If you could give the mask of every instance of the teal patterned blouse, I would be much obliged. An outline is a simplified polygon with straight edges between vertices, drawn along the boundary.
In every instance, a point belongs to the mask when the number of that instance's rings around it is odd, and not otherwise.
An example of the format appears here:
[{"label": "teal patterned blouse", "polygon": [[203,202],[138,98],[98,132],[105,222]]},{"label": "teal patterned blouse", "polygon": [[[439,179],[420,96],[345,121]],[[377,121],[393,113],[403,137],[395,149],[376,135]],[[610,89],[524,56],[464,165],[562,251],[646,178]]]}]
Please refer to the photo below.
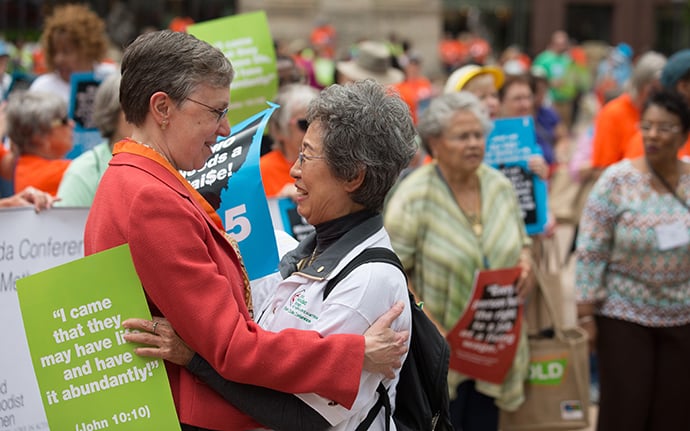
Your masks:
[{"label": "teal patterned blouse", "polygon": [[[690,244],[679,245],[669,249],[661,250],[657,232],[660,226],[676,225],[687,232],[676,237],[690,237],[690,212],[669,193],[659,193],[651,187],[652,174],[639,172],[628,159],[608,167],[594,187],[589,197],[581,220],[577,246],[576,283],[578,302],[597,304],[596,314],[632,322],[651,327],[677,326],[690,323]],[[690,175],[682,175],[676,193],[690,204]]]}]

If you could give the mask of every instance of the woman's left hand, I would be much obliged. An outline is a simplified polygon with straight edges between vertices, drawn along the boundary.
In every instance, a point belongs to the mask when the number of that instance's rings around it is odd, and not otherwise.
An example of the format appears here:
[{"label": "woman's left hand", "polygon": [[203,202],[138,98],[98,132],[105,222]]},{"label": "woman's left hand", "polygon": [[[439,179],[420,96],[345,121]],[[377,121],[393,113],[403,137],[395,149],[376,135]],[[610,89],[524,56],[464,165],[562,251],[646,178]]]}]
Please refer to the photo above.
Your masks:
[{"label": "woman's left hand", "polygon": [[548,179],[549,173],[549,167],[544,158],[540,155],[534,155],[529,158],[528,163],[528,168],[543,180]]},{"label": "woman's left hand", "polygon": [[47,193],[30,186],[29,186],[21,191],[10,197],[6,198],[1,206],[13,207],[28,206],[34,206],[35,211],[38,212],[51,208],[54,202],[60,200]]},{"label": "woman's left hand", "polygon": [[194,355],[194,351],[192,351],[176,333],[167,320],[161,317],[154,317],[153,320],[149,320],[134,318],[123,321],[123,327],[130,330],[135,330],[135,332],[129,332],[124,335],[125,341],[147,345],[147,347],[136,347],[135,352],[138,356],[160,358],[184,367],[190,362]]},{"label": "woman's left hand", "polygon": [[368,330],[364,333],[365,343],[364,369],[373,373],[380,373],[392,380],[395,376],[395,370],[402,366],[402,355],[408,351],[406,342],[409,337],[409,331],[396,332],[390,327],[393,322],[404,310],[404,304],[400,301],[395,303],[392,307],[376,320]]}]

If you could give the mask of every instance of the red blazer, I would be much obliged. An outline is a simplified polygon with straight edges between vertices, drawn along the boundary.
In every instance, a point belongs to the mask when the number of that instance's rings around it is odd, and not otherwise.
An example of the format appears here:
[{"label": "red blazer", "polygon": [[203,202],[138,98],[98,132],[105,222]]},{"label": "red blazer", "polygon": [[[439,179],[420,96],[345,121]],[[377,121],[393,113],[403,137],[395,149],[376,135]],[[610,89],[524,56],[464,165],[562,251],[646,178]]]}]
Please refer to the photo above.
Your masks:
[{"label": "red blazer", "polygon": [[[349,408],[356,398],[364,356],[364,340],[360,335],[337,335],[321,338],[316,332],[289,330],[277,334],[262,330],[251,320],[244,301],[244,289],[237,255],[208,215],[173,174],[156,162],[140,155],[121,153],[114,156],[99,186],[86,225],[84,239],[87,255],[129,242],[135,268],[144,287],[152,314],[165,316],[188,345],[206,359],[223,377],[237,382],[263,386],[290,393],[316,392]],[[166,363],[170,382],[180,421],[186,424],[218,430],[241,430],[259,427],[256,422],[233,407],[182,367]]]}]

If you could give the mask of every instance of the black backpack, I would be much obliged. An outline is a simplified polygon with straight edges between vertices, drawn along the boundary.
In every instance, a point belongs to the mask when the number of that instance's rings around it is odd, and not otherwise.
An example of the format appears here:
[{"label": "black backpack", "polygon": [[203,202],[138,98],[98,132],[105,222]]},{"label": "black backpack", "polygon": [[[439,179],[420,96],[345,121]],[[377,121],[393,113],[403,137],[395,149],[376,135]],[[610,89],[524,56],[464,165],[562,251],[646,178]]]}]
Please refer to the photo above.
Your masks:
[{"label": "black backpack", "polygon": [[[411,308],[412,328],[409,353],[401,369],[396,394],[396,407],[393,417],[398,431],[453,431],[450,420],[447,378],[450,353],[449,345],[433,323],[415,302],[413,294],[408,291]],[[402,264],[396,254],[390,249],[376,247],[366,249],[345,266],[326,286],[323,296],[324,301],[336,285],[340,281],[359,265],[370,262],[384,262],[396,266],[405,274]],[[386,388],[380,383],[377,389],[380,397],[356,431],[363,431],[368,429],[382,407],[385,408],[387,417],[391,416],[391,407]],[[388,431],[389,420],[385,424]]]}]

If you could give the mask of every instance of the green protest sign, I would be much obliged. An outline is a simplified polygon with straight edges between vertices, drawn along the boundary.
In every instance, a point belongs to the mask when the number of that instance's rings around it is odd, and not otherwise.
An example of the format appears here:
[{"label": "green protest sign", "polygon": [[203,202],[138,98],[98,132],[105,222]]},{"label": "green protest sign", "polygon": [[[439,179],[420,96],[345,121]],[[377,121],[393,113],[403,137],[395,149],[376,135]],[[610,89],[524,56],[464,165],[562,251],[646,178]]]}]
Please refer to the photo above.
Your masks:
[{"label": "green protest sign", "polygon": [[188,32],[198,38],[207,42],[220,49],[231,62],[235,70],[235,77],[231,85],[231,93],[228,117],[231,125],[239,122],[265,109],[267,102],[273,99],[277,91],[277,82],[276,64],[274,46],[264,11],[260,11],[221,18],[192,25],[187,28]]},{"label": "green protest sign", "polygon": [[50,429],[85,431],[101,429],[130,430],[153,429],[180,430],[163,361],[139,357],[133,353],[133,346],[123,339],[126,330],[122,328],[122,321],[130,317],[151,318],[141,285],[131,260],[128,245],[122,245],[18,280],[16,284],[23,321],[33,365]]}]

